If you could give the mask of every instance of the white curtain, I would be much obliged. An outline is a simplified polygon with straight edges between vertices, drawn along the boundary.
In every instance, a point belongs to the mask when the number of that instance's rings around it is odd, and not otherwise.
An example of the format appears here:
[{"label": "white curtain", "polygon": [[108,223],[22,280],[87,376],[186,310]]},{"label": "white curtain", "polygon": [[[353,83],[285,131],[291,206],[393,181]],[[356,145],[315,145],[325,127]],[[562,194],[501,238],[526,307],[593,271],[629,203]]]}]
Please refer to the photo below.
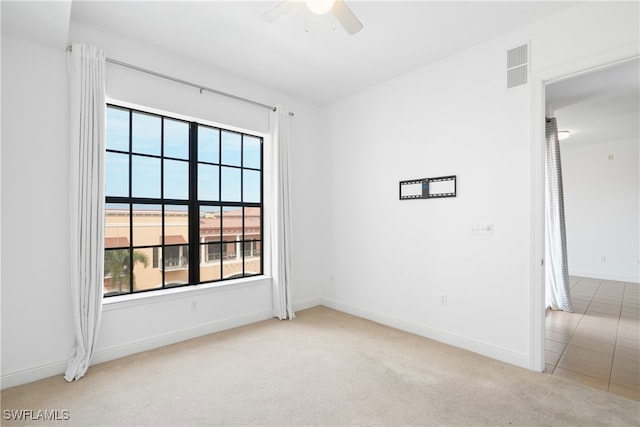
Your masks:
[{"label": "white curtain", "polygon": [[65,379],[69,381],[77,380],[85,374],[90,364],[97,339],[101,316],[103,292],[104,238],[104,166],[106,109],[105,102],[105,54],[94,46],[73,44],[67,55],[69,80],[70,108],[70,269],[72,308],[75,342],[68,358]]},{"label": "white curtain", "polygon": [[547,185],[546,192],[546,240],[545,244],[546,274],[546,295],[547,305],[553,309],[570,312],[574,311],[570,296],[570,287],[568,269],[563,187],[560,148],[557,132],[556,118],[548,118],[546,122],[546,181]]},{"label": "white curtain", "polygon": [[289,110],[285,107],[277,104],[276,111],[271,113],[272,166],[273,168],[272,181],[273,208],[271,214],[271,247],[273,290],[273,315],[281,320],[296,318],[292,306],[291,292],[292,282],[292,235],[290,199],[289,156]]}]

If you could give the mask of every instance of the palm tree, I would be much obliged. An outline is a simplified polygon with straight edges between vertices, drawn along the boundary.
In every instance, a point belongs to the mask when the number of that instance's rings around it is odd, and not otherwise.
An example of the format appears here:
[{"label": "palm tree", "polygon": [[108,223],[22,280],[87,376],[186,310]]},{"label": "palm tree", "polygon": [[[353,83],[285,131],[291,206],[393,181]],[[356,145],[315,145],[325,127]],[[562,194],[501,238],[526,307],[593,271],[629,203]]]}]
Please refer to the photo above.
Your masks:
[{"label": "palm tree", "polygon": [[[118,249],[114,250],[106,250],[104,256],[104,275],[111,275],[111,288],[118,286],[118,292],[122,294],[123,284],[126,290],[129,288],[130,276],[132,276],[133,284],[135,287],[135,277],[131,274],[129,251],[129,249]],[[149,257],[143,252],[134,250],[133,255],[133,264],[140,263],[146,268],[149,263]]]}]

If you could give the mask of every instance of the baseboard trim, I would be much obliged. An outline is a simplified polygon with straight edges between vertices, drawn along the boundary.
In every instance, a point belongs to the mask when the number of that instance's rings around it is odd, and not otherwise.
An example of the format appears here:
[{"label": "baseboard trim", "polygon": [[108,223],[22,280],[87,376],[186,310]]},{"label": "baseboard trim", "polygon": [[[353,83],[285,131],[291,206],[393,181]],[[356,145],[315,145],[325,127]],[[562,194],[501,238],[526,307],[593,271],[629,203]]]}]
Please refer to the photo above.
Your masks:
[{"label": "baseboard trim", "polygon": [[230,329],[274,318],[272,311],[262,311],[236,317],[218,320],[194,327],[176,331],[125,344],[103,349],[98,349],[94,355],[92,360],[92,364],[102,363],[146,351],[181,342],[187,340]]},{"label": "baseboard trim", "polygon": [[293,306],[294,312],[296,311],[300,311],[318,306],[322,305],[322,300],[319,296],[318,298],[314,298],[301,301],[294,303]]},{"label": "baseboard trim", "polygon": [[343,312],[397,329],[470,351],[507,363],[530,370],[530,361],[528,356],[513,352],[509,350],[494,346],[416,323],[359,307],[326,298],[322,298],[322,305]]},{"label": "baseboard trim", "polygon": [[0,378],[0,387],[2,390],[36,381],[58,375],[64,374],[66,367],[66,361],[59,361],[56,362],[6,374],[2,374]]},{"label": "baseboard trim", "polygon": [[[97,350],[94,354],[91,365],[102,363],[146,351],[187,340],[269,319],[273,318],[273,313],[269,310],[215,321],[194,327],[176,331],[125,344]],[[66,369],[66,360],[43,365],[20,371],[4,374],[0,378],[0,387],[3,389],[20,385],[57,375],[63,375]]]},{"label": "baseboard trim", "polygon": [[589,272],[579,271],[570,271],[568,275],[585,278],[590,278],[602,280],[618,281],[623,282],[633,283],[640,284],[640,279],[637,277],[628,276],[611,274],[606,274]]}]

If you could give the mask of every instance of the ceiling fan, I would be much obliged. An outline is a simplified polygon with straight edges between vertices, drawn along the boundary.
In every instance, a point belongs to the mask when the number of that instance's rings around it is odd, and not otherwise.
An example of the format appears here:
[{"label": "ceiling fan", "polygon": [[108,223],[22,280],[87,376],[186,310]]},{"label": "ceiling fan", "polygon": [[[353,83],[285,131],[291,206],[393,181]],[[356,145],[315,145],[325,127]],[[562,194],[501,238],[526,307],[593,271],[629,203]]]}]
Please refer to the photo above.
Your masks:
[{"label": "ceiling fan", "polygon": [[323,15],[331,12],[349,34],[353,35],[362,29],[363,25],[343,0],[306,0],[303,2],[299,0],[284,0],[262,15],[263,19],[268,22],[273,22],[282,16],[292,11],[297,8],[304,2],[310,11],[318,15]]}]

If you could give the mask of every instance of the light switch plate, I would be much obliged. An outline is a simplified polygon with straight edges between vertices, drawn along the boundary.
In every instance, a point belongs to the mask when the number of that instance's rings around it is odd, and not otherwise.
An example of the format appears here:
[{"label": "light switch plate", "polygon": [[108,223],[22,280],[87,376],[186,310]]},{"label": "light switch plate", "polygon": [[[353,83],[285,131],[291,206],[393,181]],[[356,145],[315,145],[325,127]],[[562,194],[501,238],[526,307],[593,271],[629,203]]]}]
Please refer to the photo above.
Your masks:
[{"label": "light switch plate", "polygon": [[493,234],[493,224],[472,224],[471,227],[471,235],[480,236],[492,236]]}]

